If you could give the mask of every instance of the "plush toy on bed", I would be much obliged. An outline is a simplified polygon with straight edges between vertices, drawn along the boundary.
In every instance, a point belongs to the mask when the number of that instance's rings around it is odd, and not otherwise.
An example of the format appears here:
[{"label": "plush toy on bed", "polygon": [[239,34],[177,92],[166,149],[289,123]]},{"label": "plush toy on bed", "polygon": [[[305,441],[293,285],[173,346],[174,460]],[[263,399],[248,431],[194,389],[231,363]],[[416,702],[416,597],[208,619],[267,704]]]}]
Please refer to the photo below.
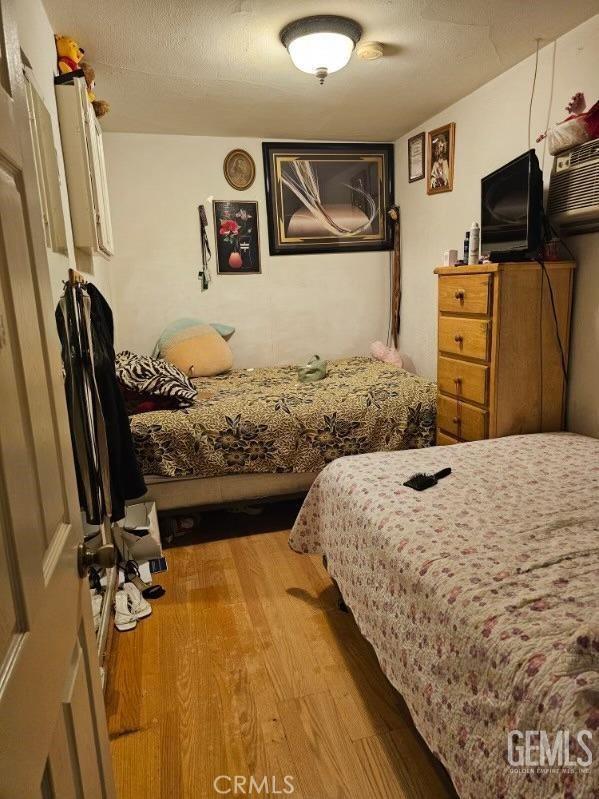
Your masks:
[{"label": "plush toy on bed", "polygon": [[383,362],[397,366],[399,368],[403,368],[403,359],[399,351],[392,347],[387,346],[381,341],[376,341],[371,344],[371,352],[374,358]]},{"label": "plush toy on bed", "polygon": [[184,318],[171,323],[162,333],[156,345],[153,355],[164,359],[174,365],[189,377],[200,377],[215,376],[229,371],[233,365],[233,356],[226,340],[235,331],[231,326],[216,324],[207,324],[193,318]]}]

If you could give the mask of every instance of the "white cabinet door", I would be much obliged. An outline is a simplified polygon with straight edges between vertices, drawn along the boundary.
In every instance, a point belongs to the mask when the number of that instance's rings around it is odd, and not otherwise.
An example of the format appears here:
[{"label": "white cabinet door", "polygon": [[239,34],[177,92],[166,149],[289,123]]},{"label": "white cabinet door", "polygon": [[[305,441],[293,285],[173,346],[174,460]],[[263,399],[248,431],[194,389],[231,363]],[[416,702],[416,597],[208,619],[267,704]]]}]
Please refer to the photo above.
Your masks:
[{"label": "white cabinet door", "polygon": [[75,78],[72,84],[60,85],[56,87],[57,100],[73,230],[74,243],[76,248],[90,255],[102,255],[109,258],[113,253],[112,231],[101,129],[92,107],[87,98],[85,83],[82,78]]},{"label": "white cabinet door", "polygon": [[99,249],[107,255],[113,255],[113,244],[112,231],[103,145],[101,129],[92,107],[88,105],[87,112],[87,133],[90,146],[90,154],[92,187],[96,212],[96,231]]}]

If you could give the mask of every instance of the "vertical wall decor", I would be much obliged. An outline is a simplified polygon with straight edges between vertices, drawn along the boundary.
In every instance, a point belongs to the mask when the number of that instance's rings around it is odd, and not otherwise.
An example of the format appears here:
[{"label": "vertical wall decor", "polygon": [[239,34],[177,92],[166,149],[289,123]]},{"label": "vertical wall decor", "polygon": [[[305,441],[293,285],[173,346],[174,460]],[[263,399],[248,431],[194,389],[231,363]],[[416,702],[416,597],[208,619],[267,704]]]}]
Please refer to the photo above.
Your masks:
[{"label": "vertical wall decor", "polygon": [[201,248],[201,253],[202,263],[198,273],[198,278],[201,284],[201,291],[208,290],[211,279],[210,271],[208,265],[211,258],[211,252],[207,232],[207,227],[208,223],[204,205],[198,206],[200,226]]},{"label": "vertical wall decor", "polygon": [[259,247],[258,212],[258,203],[254,201],[214,201],[214,217],[216,244],[217,266],[218,274],[255,274],[261,272]]},{"label": "vertical wall decor", "polygon": [[422,132],[408,139],[408,179],[410,183],[418,181],[425,177],[425,133]]},{"label": "vertical wall decor", "polygon": [[454,163],[455,141],[455,123],[450,123],[428,132],[428,157],[427,180],[427,191],[428,195],[453,191]]},{"label": "vertical wall decor", "polygon": [[401,286],[400,220],[400,211],[399,206],[392,206],[389,211],[388,214],[393,224],[393,235],[392,276],[391,301],[391,337],[393,345],[396,349],[398,348],[400,324]]}]

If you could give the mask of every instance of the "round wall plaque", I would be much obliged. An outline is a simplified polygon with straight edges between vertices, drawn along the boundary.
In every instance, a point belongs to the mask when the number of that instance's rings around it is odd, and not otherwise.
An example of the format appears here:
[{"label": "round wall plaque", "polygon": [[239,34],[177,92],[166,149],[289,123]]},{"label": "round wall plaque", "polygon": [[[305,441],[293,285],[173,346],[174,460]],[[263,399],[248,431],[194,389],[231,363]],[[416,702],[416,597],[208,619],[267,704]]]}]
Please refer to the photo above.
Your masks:
[{"label": "round wall plaque", "polygon": [[248,189],[252,184],[255,178],[255,164],[250,154],[244,150],[240,149],[233,149],[225,158],[223,167],[225,177],[228,183],[234,188],[240,191]]}]

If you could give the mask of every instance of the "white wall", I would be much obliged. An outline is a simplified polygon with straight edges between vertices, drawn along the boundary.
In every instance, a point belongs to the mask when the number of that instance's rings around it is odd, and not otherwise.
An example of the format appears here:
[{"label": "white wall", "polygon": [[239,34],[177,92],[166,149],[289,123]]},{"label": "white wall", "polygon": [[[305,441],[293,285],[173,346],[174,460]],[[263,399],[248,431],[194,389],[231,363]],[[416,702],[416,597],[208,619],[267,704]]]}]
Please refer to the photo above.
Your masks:
[{"label": "white wall", "polygon": [[[35,86],[51,116],[58,159],[62,193],[62,201],[67,237],[67,255],[47,251],[53,296],[55,303],[62,292],[62,281],[66,279],[69,266],[76,267],[64,166],[60,141],[60,135],[53,79],[57,71],[54,33],[41,0],[18,0],[15,7],[20,45],[32,65]],[[106,298],[110,303],[111,293],[109,263],[101,258],[94,258],[93,275],[86,275],[90,281],[96,283]]]},{"label": "white wall", "polygon": [[[104,138],[112,211],[116,254],[113,266],[113,294],[119,321],[117,346],[142,353],[151,351],[160,332],[171,321],[190,314],[208,322],[217,321],[233,324],[238,329],[230,341],[237,367],[295,363],[315,353],[331,358],[368,352],[371,341],[386,337],[388,318],[389,253],[367,253],[283,256],[269,256],[261,141],[255,139],[107,133]],[[201,293],[197,273],[201,262],[198,208],[212,194],[216,200],[258,200],[262,275],[216,275],[213,212],[208,208],[213,280],[208,291]],[[257,173],[253,186],[245,192],[234,191],[223,176],[223,158],[235,146],[248,150],[255,160]]]},{"label": "white wall", "polygon": [[[534,65],[533,57],[526,60],[420,125],[396,143],[396,196],[401,207],[403,283],[401,349],[412,356],[418,372],[434,378],[436,374],[436,279],[432,270],[442,262],[442,252],[452,247],[461,251],[465,231],[480,217],[480,178],[528,149],[527,135],[529,102]],[[567,240],[578,261],[573,314],[568,426],[573,431],[599,436],[599,371],[597,367],[599,352],[599,234],[589,234]],[[554,122],[564,118],[564,107],[574,91],[583,90],[590,105],[599,98],[599,15],[590,20],[541,50],[531,129],[533,146],[536,133],[547,128],[547,120]],[[453,192],[431,196],[426,195],[425,179],[409,185],[407,171],[407,140],[411,135],[452,121],[456,123],[455,175]],[[551,170],[552,158],[541,143],[537,151],[547,182]],[[552,66],[555,47],[555,73],[552,87]]]}]

